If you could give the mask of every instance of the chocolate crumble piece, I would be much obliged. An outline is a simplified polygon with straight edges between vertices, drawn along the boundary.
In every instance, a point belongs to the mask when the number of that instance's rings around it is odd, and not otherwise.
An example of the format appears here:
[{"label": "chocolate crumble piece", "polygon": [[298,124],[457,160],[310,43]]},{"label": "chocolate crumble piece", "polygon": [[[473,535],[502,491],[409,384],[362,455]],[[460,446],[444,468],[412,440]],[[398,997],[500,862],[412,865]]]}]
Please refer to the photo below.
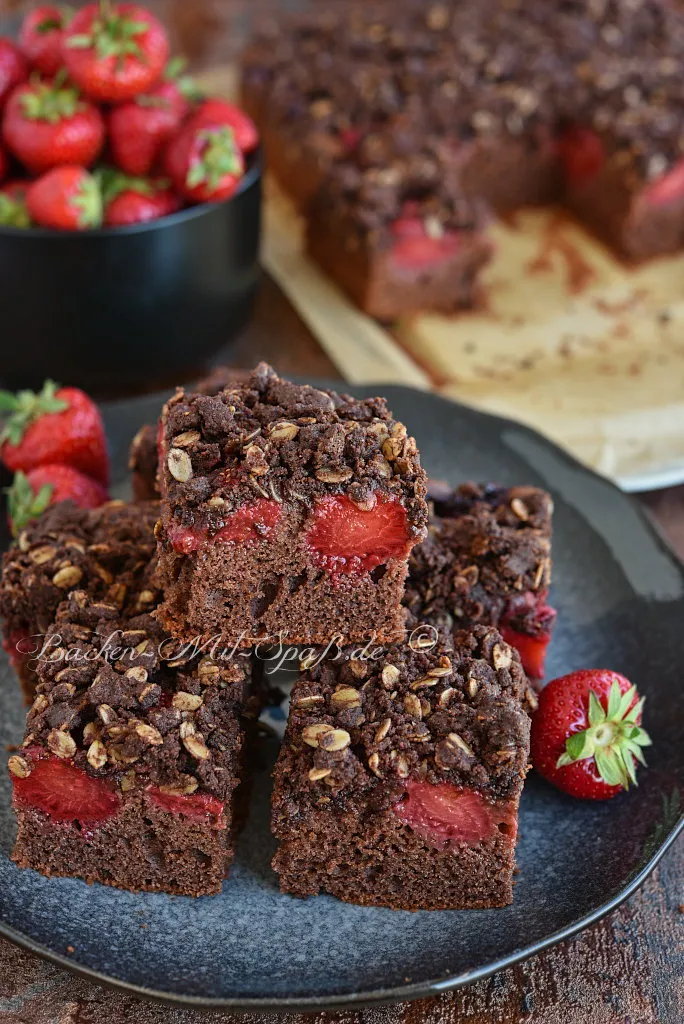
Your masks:
[{"label": "chocolate crumble piece", "polygon": [[492,484],[481,485],[469,483],[455,489],[431,481],[429,487],[434,513],[431,520],[427,539],[412,552],[404,602],[409,614],[409,627],[425,621],[448,633],[479,624],[496,626],[520,652],[526,672],[532,679],[543,676],[544,655],[555,620],[555,612],[547,603],[551,574],[551,532],[552,502],[548,493],[533,487],[507,488]]},{"label": "chocolate crumble piece", "polygon": [[141,582],[155,549],[153,530],[159,514],[158,502],[129,505],[119,501],[113,501],[93,510],[84,510],[69,502],[60,503],[47,509],[41,517],[29,523],[3,557],[0,585],[0,613],[3,623],[4,645],[19,676],[27,703],[32,700],[37,680],[31,653],[52,624],[59,606],[74,588],[85,592],[92,602],[105,602],[125,614],[136,613],[147,586]]},{"label": "chocolate crumble piece", "polygon": [[[65,598],[47,635],[47,655],[38,662],[39,683],[28,716],[24,744],[8,761],[19,831],[12,859],[49,876],[71,876],[131,890],[149,890],[196,896],[218,892],[232,860],[243,787],[247,743],[260,710],[260,697],[252,685],[249,656],[215,660],[206,655],[194,657],[169,638],[153,615],[156,601],[145,601],[125,612],[105,601],[94,601],[86,591],[75,589]],[[145,572],[151,589],[155,564],[148,562]]]},{"label": "chocolate crumble piece", "polygon": [[304,669],[292,695],[288,728],[275,771],[272,824],[280,845],[273,862],[284,891],[303,897],[326,891],[347,902],[409,910],[496,907],[511,903],[518,805],[528,761],[530,714],[535,702],[517,654],[494,628],[479,626],[422,649],[405,643],[388,647],[380,657],[361,657],[353,649]]},{"label": "chocolate crumble piece", "polygon": [[[157,479],[158,461],[157,438],[157,426],[147,423],[138,431],[130,445],[128,465],[131,475],[134,500],[138,501],[159,499],[159,489]],[[214,367],[207,376],[197,383],[195,390],[199,393],[211,395],[217,393],[230,384],[243,379],[247,376],[246,372],[225,366]]]},{"label": "chocolate crumble piece", "polygon": [[278,635],[289,643],[326,643],[334,636],[344,643],[375,636],[382,641],[403,636],[405,612],[401,606],[409,551],[425,537],[427,524],[426,479],[414,440],[391,414],[382,398],[360,399],[282,380],[267,364],[260,364],[245,382],[233,384],[214,395],[178,391],[162,411],[161,471],[162,509],[159,531],[159,580],[165,594],[158,616],[172,635],[188,638],[221,634],[225,642],[248,646],[263,637]]}]

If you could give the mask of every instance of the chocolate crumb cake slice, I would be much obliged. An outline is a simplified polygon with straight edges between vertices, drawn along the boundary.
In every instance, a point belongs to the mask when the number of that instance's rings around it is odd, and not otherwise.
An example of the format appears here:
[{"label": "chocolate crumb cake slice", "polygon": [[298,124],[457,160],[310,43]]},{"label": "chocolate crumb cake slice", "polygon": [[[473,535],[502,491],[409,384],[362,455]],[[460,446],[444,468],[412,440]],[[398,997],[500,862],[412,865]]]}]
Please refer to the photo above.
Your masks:
[{"label": "chocolate crumb cake slice", "polygon": [[218,892],[233,857],[236,828],[236,808],[245,766],[246,740],[260,709],[260,700],[251,690],[249,656],[217,661],[182,652],[152,616],[152,605],[125,616],[114,604],[94,600],[86,591],[72,590],[47,634],[45,655],[38,663],[39,687],[28,717],[24,743],[8,760],[18,832],[13,858],[20,867],[32,868],[48,876],[70,876],[127,889],[158,891],[195,896]]},{"label": "chocolate crumb cake slice", "polygon": [[500,907],[511,902],[519,798],[528,764],[530,713],[536,703],[517,654],[493,628],[478,626],[436,643],[427,638],[389,647],[381,657],[362,659],[351,649],[335,660],[323,660],[304,670],[293,692],[288,727],[275,772],[272,824],[280,845],[273,862],[284,892],[304,897],[325,891],[347,902],[407,910]]},{"label": "chocolate crumb cake slice", "polygon": [[476,280],[482,267],[491,257],[491,245],[481,232],[487,220],[483,204],[468,198],[434,145],[420,139],[408,154],[395,144],[395,134],[390,130],[370,136],[355,153],[332,169],[311,203],[307,227],[307,251],[346,291],[362,310],[383,321],[424,309],[448,313],[477,304]]},{"label": "chocolate crumb cake slice", "polygon": [[450,632],[477,624],[497,626],[507,641],[518,648],[526,674],[532,679],[543,679],[545,657],[555,620],[555,611],[547,604],[551,573],[551,531],[553,504],[548,492],[532,487],[504,487],[494,484],[467,483],[455,489],[430,481],[429,494],[434,510],[427,539],[412,552],[405,598],[410,624],[425,622]]},{"label": "chocolate crumb cake slice", "polygon": [[159,531],[159,578],[166,597],[157,614],[171,634],[188,638],[222,635],[224,642],[247,646],[264,637],[279,636],[289,643],[346,643],[371,637],[389,641],[403,635],[405,614],[402,603],[409,551],[427,534],[426,479],[414,440],[391,414],[382,398],[361,400],[280,379],[267,364],[260,364],[245,381],[232,384],[214,395],[178,391],[163,409],[160,452],[162,507]]},{"label": "chocolate crumb cake slice", "polygon": [[145,588],[139,584],[155,550],[154,526],[159,514],[158,502],[129,505],[119,501],[113,501],[93,510],[80,509],[71,502],[63,502],[49,508],[37,519],[29,523],[3,557],[2,574],[0,578],[0,616],[3,622],[3,644],[20,679],[27,703],[32,700],[37,680],[32,654],[53,622],[59,605],[75,589],[85,592],[93,602],[105,601],[125,614],[137,611],[139,602],[145,601]]}]

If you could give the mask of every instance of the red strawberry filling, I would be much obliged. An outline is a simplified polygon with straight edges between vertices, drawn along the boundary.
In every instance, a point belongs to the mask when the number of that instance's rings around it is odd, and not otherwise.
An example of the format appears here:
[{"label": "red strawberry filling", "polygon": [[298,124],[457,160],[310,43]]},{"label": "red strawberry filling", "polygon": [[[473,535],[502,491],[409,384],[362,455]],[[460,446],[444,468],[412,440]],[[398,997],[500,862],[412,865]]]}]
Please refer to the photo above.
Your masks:
[{"label": "red strawberry filling", "polygon": [[567,183],[570,187],[580,187],[588,184],[594,179],[601,169],[605,161],[605,152],[603,144],[599,137],[593,130],[579,126],[573,126],[568,128],[563,132],[558,141],[558,150]]},{"label": "red strawberry filling", "polygon": [[545,672],[545,661],[546,653],[550,640],[550,635],[536,636],[520,633],[507,626],[501,626],[501,634],[506,642],[517,649],[520,655],[523,667],[528,678],[536,680],[543,679]]},{"label": "red strawberry filling", "polygon": [[212,542],[255,543],[268,537],[279,522],[282,510],[282,505],[274,500],[266,499],[261,499],[254,503],[241,507],[231,515],[223,527],[212,538]]},{"label": "red strawberry filling", "polygon": [[427,269],[442,262],[455,255],[459,250],[461,243],[459,234],[454,232],[443,232],[438,223],[434,230],[429,232],[427,222],[405,208],[404,215],[391,225],[393,240],[391,253],[393,262],[402,269],[415,270]]},{"label": "red strawberry filling", "polygon": [[78,822],[84,825],[99,825],[115,815],[121,807],[121,798],[113,783],[103,779],[92,778],[70,761],[43,755],[39,752],[26,751],[21,754],[31,767],[30,773],[25,779],[12,776],[15,805],[34,808],[42,812],[56,822]]},{"label": "red strawberry filling", "polygon": [[168,529],[168,537],[174,550],[182,554],[190,554],[200,548],[204,542],[207,536],[206,531],[197,527],[189,527],[172,525]]},{"label": "red strawberry filling", "polygon": [[313,523],[305,537],[315,562],[334,576],[357,576],[368,572],[394,558],[406,558],[411,547],[411,539],[405,510],[399,501],[378,495],[372,508],[364,511],[345,495],[324,498],[317,502],[313,515]]},{"label": "red strawberry filling", "polygon": [[28,660],[29,656],[28,652],[24,648],[25,642],[31,637],[27,630],[15,630],[2,640],[2,647],[7,654],[13,667],[17,668],[22,665]]},{"label": "red strawberry filling", "polygon": [[501,633],[505,641],[518,650],[526,674],[532,679],[543,679],[545,672],[545,659],[556,614],[555,609],[546,603],[548,594],[547,589],[537,593],[527,592],[516,597],[510,602],[500,626]]},{"label": "red strawberry filling", "polygon": [[647,186],[642,193],[643,198],[649,205],[664,205],[684,198],[684,160],[678,163],[668,172]]},{"label": "red strawberry filling", "polygon": [[343,146],[346,153],[351,153],[357,148],[363,136],[361,130],[350,127],[340,132],[340,138]]},{"label": "red strawberry filling", "polygon": [[174,550],[184,554],[189,554],[199,549],[205,542],[216,543],[253,544],[268,537],[279,522],[282,511],[282,505],[274,500],[260,499],[253,504],[243,506],[229,516],[223,527],[210,537],[205,528],[178,526],[172,525],[167,532]]},{"label": "red strawberry filling", "polygon": [[216,827],[225,828],[225,821],[223,820],[224,802],[208,794],[177,795],[164,792],[155,787],[149,787],[147,792],[152,802],[169,813],[184,815],[192,820],[197,821],[207,820]]},{"label": "red strawberry filling", "polygon": [[488,840],[499,830],[514,839],[517,831],[517,816],[514,806],[507,802],[489,803],[479,792],[447,783],[435,785],[425,782],[408,782],[406,786],[406,796],[393,807],[398,817],[429,843],[439,849],[462,844],[472,846]]}]

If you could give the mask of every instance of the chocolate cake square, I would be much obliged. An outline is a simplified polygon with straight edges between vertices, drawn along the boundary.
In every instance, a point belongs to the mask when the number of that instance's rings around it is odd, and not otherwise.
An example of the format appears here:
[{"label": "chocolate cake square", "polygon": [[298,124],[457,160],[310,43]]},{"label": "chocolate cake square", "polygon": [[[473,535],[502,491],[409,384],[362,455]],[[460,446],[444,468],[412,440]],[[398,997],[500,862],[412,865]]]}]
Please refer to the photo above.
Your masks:
[{"label": "chocolate cake square", "polygon": [[465,484],[455,489],[430,481],[429,490],[433,510],[427,539],[411,553],[405,600],[410,624],[428,623],[448,633],[479,624],[498,627],[507,642],[518,649],[527,677],[536,680],[544,677],[544,662],[555,619],[555,610],[548,605],[548,593],[551,577],[552,499],[546,491],[532,487],[504,487],[494,484]]},{"label": "chocolate cake square", "polygon": [[273,861],[283,891],[302,897],[327,892],[347,902],[406,910],[466,909],[503,906],[511,902],[519,798],[528,765],[530,714],[535,702],[517,654],[493,628],[478,626],[436,643],[424,634],[413,643],[393,645],[369,658],[347,648],[337,659],[323,658],[304,670],[292,693],[288,728],[275,771],[271,827],[281,843]]},{"label": "chocolate cake square", "polygon": [[93,510],[84,510],[67,501],[48,508],[38,519],[29,523],[4,555],[0,580],[0,613],[3,629],[3,644],[20,679],[27,703],[32,701],[37,681],[32,654],[40,644],[40,638],[52,624],[59,606],[74,588],[85,592],[93,602],[106,601],[127,615],[134,612],[145,591],[140,582],[155,549],[154,527],[159,515],[158,501],[129,506],[121,501],[113,501]]},{"label": "chocolate cake square", "polygon": [[426,481],[415,442],[379,398],[361,400],[280,379],[270,367],[261,363],[244,383],[236,383],[211,396],[178,391],[162,410],[161,467],[162,514],[159,529],[159,580],[165,596],[157,615],[171,634],[187,639],[216,637],[242,647],[276,635],[290,644],[362,641],[372,636],[385,641],[403,635],[405,614],[401,604],[410,550],[425,536],[427,524]]},{"label": "chocolate cake square", "polygon": [[231,862],[240,815],[247,743],[261,706],[250,682],[250,658],[219,659],[197,658],[177,648],[153,616],[153,567],[148,564],[148,591],[138,590],[139,609],[125,614],[108,600],[95,601],[85,590],[72,590],[47,633],[38,666],[39,686],[28,716],[25,742],[8,760],[18,829],[13,858],[18,865],[51,876],[72,876],[121,888],[197,896],[219,892]]},{"label": "chocolate cake square", "polygon": [[490,260],[491,246],[481,232],[487,220],[481,203],[468,199],[460,185],[451,181],[443,161],[433,146],[419,146],[408,156],[396,151],[394,134],[386,133],[366,138],[351,158],[333,168],[311,203],[307,227],[307,249],[316,261],[349,295],[361,309],[380,320],[390,320],[422,309],[446,313],[476,305],[478,296],[476,284],[481,267]]}]

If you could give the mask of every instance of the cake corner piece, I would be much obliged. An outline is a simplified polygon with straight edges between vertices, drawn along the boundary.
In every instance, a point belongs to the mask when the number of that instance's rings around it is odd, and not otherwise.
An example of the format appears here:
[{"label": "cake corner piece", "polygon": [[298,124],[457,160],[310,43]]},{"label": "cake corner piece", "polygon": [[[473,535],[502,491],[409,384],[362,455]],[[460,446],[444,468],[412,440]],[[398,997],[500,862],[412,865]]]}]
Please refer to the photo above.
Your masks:
[{"label": "cake corner piece", "polygon": [[221,662],[184,656],[154,618],[154,566],[149,560],[126,611],[76,588],[64,599],[45,638],[50,655],[39,660],[37,693],[28,714],[24,742],[8,760],[18,830],[12,860],[48,876],[75,877],[121,888],[197,896],[219,892],[232,859],[241,810],[242,779],[252,723],[259,714],[259,698],[252,687],[249,656]]}]

